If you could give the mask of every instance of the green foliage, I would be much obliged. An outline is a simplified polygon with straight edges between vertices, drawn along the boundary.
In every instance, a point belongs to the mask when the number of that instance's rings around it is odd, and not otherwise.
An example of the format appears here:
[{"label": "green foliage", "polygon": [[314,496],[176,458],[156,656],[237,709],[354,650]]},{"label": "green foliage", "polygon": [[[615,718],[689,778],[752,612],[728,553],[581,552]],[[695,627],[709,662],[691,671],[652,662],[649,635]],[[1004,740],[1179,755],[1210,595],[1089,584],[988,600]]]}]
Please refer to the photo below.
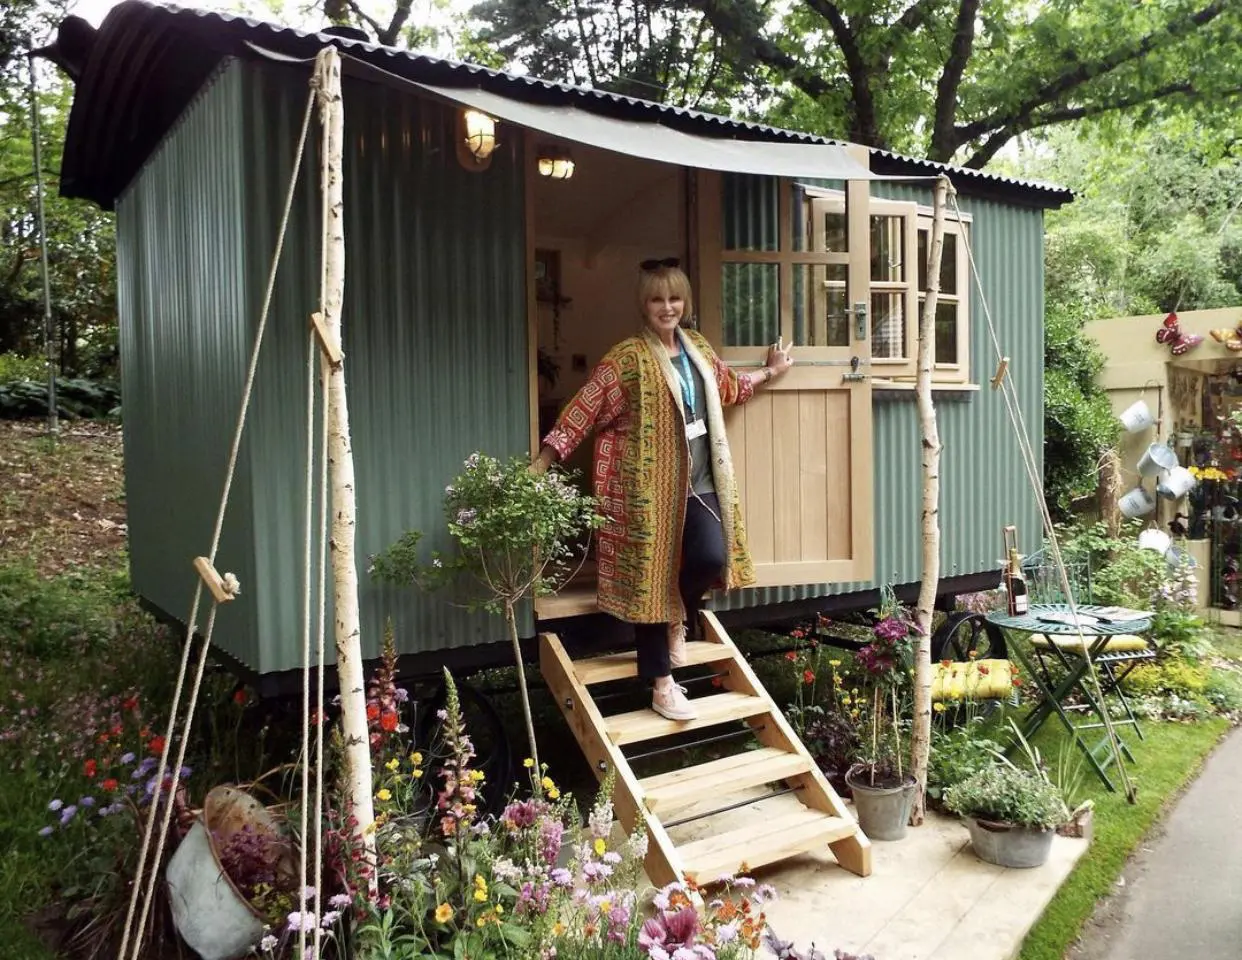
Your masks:
[{"label": "green foliage", "polygon": [[986,734],[983,719],[976,718],[970,722],[945,728],[941,723],[933,726],[927,782],[927,796],[935,801],[943,801],[946,791],[995,765],[995,754],[1002,746]]},{"label": "green foliage", "polygon": [[1209,666],[1179,659],[1170,659],[1164,661],[1141,666],[1130,673],[1124,680],[1125,688],[1139,694],[1150,694],[1154,693],[1175,694],[1190,699],[1201,698],[1207,689],[1212,671]]},{"label": "green foliage", "polygon": [[[1147,609],[1159,600],[1162,586],[1171,578],[1171,572],[1163,555],[1138,546],[1138,534],[1143,525],[1139,519],[1123,522],[1118,539],[1113,539],[1102,522],[1083,523],[1061,526],[1058,537],[1065,562],[1090,568],[1091,599],[1098,604]],[[1086,584],[1078,584],[1080,591]]]},{"label": "green foliage", "polygon": [[123,582],[120,578],[102,583],[89,572],[68,574],[61,578],[43,579],[30,565],[0,565],[0,636],[5,636],[8,649],[43,659],[94,650],[114,635],[116,605],[122,596]]},{"label": "green foliage", "polygon": [[1057,787],[1038,774],[1005,765],[994,764],[945,791],[945,804],[948,809],[963,816],[1048,829],[1066,822],[1070,814]]},{"label": "green foliage", "polygon": [[[120,392],[118,386],[112,382],[57,378],[57,409],[59,416],[69,419],[83,418],[95,420],[120,416]],[[8,383],[0,382],[0,419],[22,419],[46,415],[48,406],[47,384],[45,380],[18,380]]]},{"label": "green foliage", "polygon": [[1220,713],[1235,714],[1242,711],[1242,675],[1237,670],[1216,668],[1210,672],[1203,693],[1204,698]]},{"label": "green foliage", "polygon": [[1097,379],[1105,361],[1098,348],[1085,332],[1083,313],[1075,308],[1050,306],[1045,317],[1044,421],[1045,425],[1044,470],[1045,495],[1055,518],[1064,519],[1070,515],[1075,498],[1094,492],[1098,484],[1097,468],[1102,453],[1117,440],[1120,428],[1107,397]]},{"label": "green foliage", "polygon": [[27,356],[14,353],[0,353],[0,387],[15,381],[38,380],[46,377],[47,370],[45,358],[34,355]]},{"label": "green foliage", "polygon": [[445,489],[444,506],[448,529],[458,548],[452,556],[436,553],[428,566],[419,562],[418,549],[423,534],[412,531],[371,562],[371,574],[381,581],[403,585],[443,586],[464,577],[477,588],[470,604],[498,614],[523,598],[542,595],[558,589],[572,573],[579,538],[601,525],[593,497],[583,496],[560,470],[537,476],[526,460],[517,456],[504,463],[477,452],[466,459],[463,472]]}]

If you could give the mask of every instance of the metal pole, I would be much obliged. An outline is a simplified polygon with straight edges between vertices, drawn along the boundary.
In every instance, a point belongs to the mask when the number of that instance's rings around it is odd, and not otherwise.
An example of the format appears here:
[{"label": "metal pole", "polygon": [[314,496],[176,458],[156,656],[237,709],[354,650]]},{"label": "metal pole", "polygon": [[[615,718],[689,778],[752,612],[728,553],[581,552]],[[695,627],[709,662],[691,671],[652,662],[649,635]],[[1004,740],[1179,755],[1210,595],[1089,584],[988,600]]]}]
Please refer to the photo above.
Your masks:
[{"label": "metal pole", "polygon": [[52,310],[44,203],[44,189],[41,158],[41,130],[39,106],[37,96],[36,68],[33,52],[28,52],[34,167],[36,183],[37,212],[41,257],[44,307],[44,343],[48,381],[47,385],[48,431],[52,436],[58,435],[58,408],[56,392],[56,362],[57,348]]}]

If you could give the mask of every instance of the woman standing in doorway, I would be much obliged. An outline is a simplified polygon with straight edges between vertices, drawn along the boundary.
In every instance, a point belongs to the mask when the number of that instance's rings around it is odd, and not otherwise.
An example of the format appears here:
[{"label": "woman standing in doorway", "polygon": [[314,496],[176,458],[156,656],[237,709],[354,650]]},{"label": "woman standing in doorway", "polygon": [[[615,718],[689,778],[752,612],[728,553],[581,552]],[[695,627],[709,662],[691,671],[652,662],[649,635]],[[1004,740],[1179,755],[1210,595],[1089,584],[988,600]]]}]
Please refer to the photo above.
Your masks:
[{"label": "woman standing in doorway", "polygon": [[738,374],[721,361],[701,334],[680,326],[691,313],[691,288],[676,260],[643,262],[637,290],[643,330],[613,347],[566,407],[545,439],[535,465],[540,470],[568,457],[591,430],[595,431],[593,487],[606,521],[598,542],[598,604],[603,611],[634,625],[640,676],[654,682],[652,709],[668,719],[691,720],[697,715],[683,688],[673,682],[671,668],[685,665],[686,624],[696,631],[704,593],[711,587],[740,588],[754,582],[754,568],[748,553],[723,418],[723,407],[746,402],[760,386],[783,374],[791,365],[789,350],[779,343],[770,348],[764,369]]}]

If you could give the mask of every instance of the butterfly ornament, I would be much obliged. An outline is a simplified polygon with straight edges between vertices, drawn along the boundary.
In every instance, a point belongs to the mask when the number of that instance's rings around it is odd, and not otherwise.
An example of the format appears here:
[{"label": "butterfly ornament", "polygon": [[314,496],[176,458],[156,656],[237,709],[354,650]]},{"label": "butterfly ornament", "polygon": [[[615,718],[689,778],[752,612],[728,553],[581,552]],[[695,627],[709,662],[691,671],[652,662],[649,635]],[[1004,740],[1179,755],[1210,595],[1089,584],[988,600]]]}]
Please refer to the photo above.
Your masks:
[{"label": "butterfly ornament", "polygon": [[1176,313],[1170,313],[1164,320],[1161,327],[1157,331],[1155,337],[1157,342],[1169,345],[1174,356],[1180,356],[1202,343],[1204,339],[1203,335],[1182,333],[1180,330],[1179,321]]},{"label": "butterfly ornament", "polygon": [[1242,323],[1234,329],[1223,328],[1210,330],[1210,333],[1214,340],[1225,345],[1227,349],[1233,352],[1237,352],[1242,351]]}]

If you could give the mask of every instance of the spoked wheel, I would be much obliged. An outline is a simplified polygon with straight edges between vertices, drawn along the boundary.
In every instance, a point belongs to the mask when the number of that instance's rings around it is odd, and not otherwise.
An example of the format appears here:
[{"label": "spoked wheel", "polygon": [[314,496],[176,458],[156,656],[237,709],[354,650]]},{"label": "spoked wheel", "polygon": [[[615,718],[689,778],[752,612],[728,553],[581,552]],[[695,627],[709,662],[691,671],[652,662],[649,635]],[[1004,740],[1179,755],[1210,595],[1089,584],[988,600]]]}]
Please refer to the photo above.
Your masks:
[{"label": "spoked wheel", "polygon": [[[931,647],[933,664],[946,660],[965,663],[973,660],[1006,659],[1006,646],[1003,630],[987,621],[985,615],[966,611],[951,612],[938,630],[933,634]],[[946,709],[944,715],[949,723],[959,723],[969,718],[990,716],[998,707],[1000,702],[993,699],[974,700],[967,706],[966,701],[952,700],[942,701]]]},{"label": "spoked wheel", "polygon": [[[515,776],[515,768],[504,722],[500,714],[488,697],[466,682],[457,679],[456,683],[465,732],[472,744],[475,756],[470,763],[471,769],[483,771],[485,779],[480,795],[479,810],[495,814],[503,810]],[[438,715],[446,706],[447,690],[441,681],[432,695],[419,704],[419,716],[416,729],[416,741],[426,758],[427,777],[435,784],[440,780],[438,772],[447,758],[447,750],[442,737],[443,722]]]},{"label": "spoked wheel", "polygon": [[949,660],[963,662],[973,659],[1005,659],[1007,655],[1004,634],[998,626],[987,621],[984,614],[965,611],[949,613],[945,621],[933,635],[931,645],[932,661]]}]

